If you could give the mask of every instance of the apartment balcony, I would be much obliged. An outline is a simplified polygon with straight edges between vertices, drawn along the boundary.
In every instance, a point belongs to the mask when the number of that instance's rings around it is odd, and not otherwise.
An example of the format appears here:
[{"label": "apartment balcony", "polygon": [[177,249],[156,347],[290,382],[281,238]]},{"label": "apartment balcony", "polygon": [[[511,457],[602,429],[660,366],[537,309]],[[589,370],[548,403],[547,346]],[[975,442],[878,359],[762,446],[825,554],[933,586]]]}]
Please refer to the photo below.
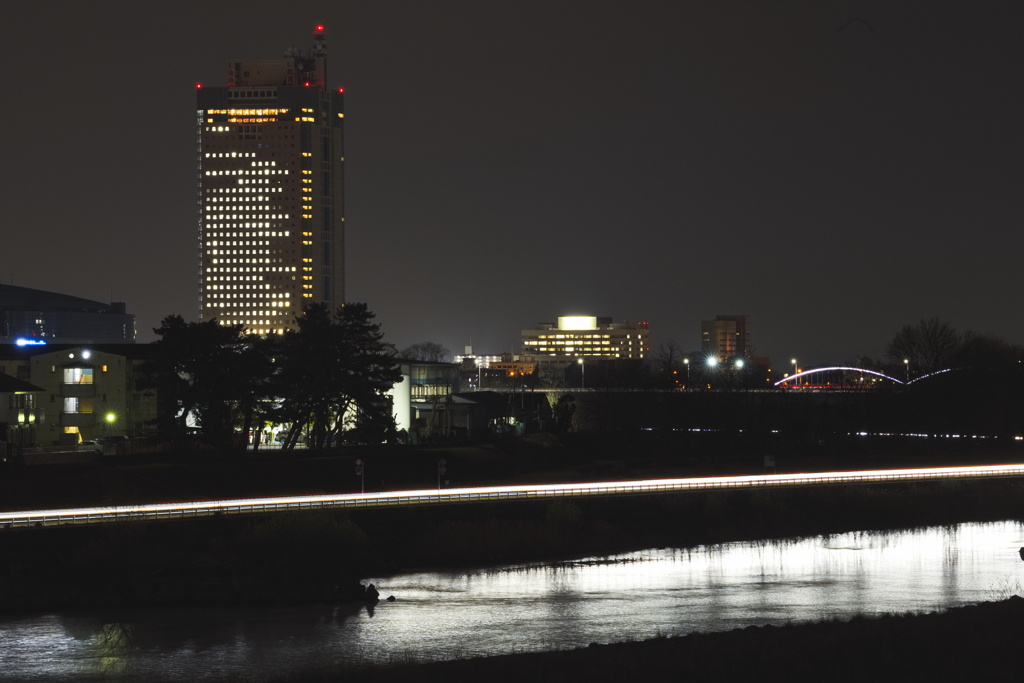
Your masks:
[{"label": "apartment balcony", "polygon": [[94,384],[88,383],[79,383],[77,384],[62,384],[60,390],[62,398],[95,398],[96,394],[96,388]]},{"label": "apartment balcony", "polygon": [[91,427],[95,426],[95,415],[91,413],[61,413],[60,418],[60,425],[63,427]]}]

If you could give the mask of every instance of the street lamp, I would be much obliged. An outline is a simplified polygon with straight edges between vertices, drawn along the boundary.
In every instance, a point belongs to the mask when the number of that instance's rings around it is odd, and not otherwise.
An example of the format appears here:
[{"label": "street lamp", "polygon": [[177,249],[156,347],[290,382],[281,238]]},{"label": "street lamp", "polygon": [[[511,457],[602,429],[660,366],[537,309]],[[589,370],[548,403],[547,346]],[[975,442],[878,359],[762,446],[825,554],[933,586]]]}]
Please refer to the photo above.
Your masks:
[{"label": "street lamp", "polygon": [[578,363],[581,367],[581,389],[585,389],[585,365],[583,359],[578,359]]},{"label": "street lamp", "polygon": [[690,362],[690,358],[684,358],[683,361],[686,367],[687,372],[687,376],[686,389],[688,391],[690,376],[690,368],[689,366]]},{"label": "street lamp", "polygon": [[741,358],[735,362],[735,367],[738,369],[742,369],[744,366],[744,362]]},{"label": "street lamp", "polygon": [[794,367],[794,372],[793,370],[794,377],[798,374],[798,370],[797,361],[795,358],[791,360],[791,362]]},{"label": "street lamp", "polygon": [[904,359],[904,363],[906,368],[906,378],[908,385],[909,383],[909,359]]}]

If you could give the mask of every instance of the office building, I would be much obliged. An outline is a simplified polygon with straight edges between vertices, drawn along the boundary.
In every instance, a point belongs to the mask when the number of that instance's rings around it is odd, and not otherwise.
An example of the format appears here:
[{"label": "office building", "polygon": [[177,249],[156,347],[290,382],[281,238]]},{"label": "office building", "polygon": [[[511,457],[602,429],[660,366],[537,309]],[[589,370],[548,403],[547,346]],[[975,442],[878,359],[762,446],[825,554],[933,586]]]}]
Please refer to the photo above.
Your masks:
[{"label": "office building", "polygon": [[748,358],[753,353],[751,315],[719,315],[713,320],[701,321],[701,350],[707,356],[715,356],[721,363],[731,358]]},{"label": "office building", "polygon": [[134,343],[136,335],[135,316],[126,312],[126,306],[124,302],[104,303],[52,292],[17,286],[0,284],[0,344],[38,345],[57,344]]},{"label": "office building", "polygon": [[223,324],[239,324],[258,334],[279,333],[290,327],[306,303],[325,303],[333,311],[344,302],[344,268],[343,89],[328,88],[325,27],[317,26],[309,52],[288,49],[282,58],[234,59],[227,63],[227,87],[197,87],[198,259],[198,299],[200,320],[215,318]]},{"label": "office building", "polygon": [[558,323],[540,323],[536,328],[522,331],[523,353],[538,362],[565,361],[569,359],[616,358],[642,359],[649,356],[648,323],[642,322],[631,326],[628,322],[614,324],[611,317],[567,316],[558,318]]}]

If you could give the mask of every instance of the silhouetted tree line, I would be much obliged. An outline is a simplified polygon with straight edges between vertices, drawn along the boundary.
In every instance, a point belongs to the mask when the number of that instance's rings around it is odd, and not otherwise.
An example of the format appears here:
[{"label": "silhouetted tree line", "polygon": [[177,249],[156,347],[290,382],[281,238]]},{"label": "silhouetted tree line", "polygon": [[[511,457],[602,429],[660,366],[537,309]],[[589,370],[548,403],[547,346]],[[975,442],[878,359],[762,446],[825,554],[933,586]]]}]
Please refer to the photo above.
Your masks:
[{"label": "silhouetted tree line", "polygon": [[190,435],[189,416],[193,416],[204,443],[224,449],[235,445],[235,434],[259,433],[269,424],[292,424],[283,445],[292,448],[303,431],[308,435],[310,448],[324,448],[345,431],[354,430],[365,440],[380,442],[395,432],[394,417],[385,391],[401,379],[401,371],[391,360],[379,329],[365,303],[341,305],[332,315],[324,304],[309,305],[297,319],[297,328],[280,335],[260,336],[245,333],[241,325],[222,325],[215,319],[191,324],[178,315],[167,316],[157,329],[156,355],[146,366],[143,388],[157,388],[160,430],[169,438],[184,440]]},{"label": "silhouetted tree line", "polygon": [[892,367],[901,367],[907,360],[911,378],[951,369],[968,369],[983,372],[994,370],[1006,371],[1019,364],[1024,355],[1024,347],[1010,344],[992,334],[981,334],[970,330],[960,333],[949,323],[935,317],[911,325],[905,325],[886,346],[886,355]]},{"label": "silhouetted tree line", "polygon": [[448,348],[436,342],[425,341],[423,342],[415,343],[401,350],[399,354],[401,358],[409,360],[415,360],[433,362],[445,362],[451,358],[451,353]]}]

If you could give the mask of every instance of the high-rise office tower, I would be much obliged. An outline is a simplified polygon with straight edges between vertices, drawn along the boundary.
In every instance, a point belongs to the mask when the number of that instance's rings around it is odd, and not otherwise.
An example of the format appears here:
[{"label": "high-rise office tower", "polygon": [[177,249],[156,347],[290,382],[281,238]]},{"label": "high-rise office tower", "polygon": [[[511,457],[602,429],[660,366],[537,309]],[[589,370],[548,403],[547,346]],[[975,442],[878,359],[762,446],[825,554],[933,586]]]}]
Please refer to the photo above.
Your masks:
[{"label": "high-rise office tower", "polygon": [[305,303],[324,302],[333,311],[344,302],[343,89],[327,87],[325,27],[317,26],[310,52],[288,49],[282,58],[232,60],[227,64],[227,87],[197,87],[197,114],[199,319],[217,318],[222,324],[240,324],[256,334],[279,333],[292,326]]}]

